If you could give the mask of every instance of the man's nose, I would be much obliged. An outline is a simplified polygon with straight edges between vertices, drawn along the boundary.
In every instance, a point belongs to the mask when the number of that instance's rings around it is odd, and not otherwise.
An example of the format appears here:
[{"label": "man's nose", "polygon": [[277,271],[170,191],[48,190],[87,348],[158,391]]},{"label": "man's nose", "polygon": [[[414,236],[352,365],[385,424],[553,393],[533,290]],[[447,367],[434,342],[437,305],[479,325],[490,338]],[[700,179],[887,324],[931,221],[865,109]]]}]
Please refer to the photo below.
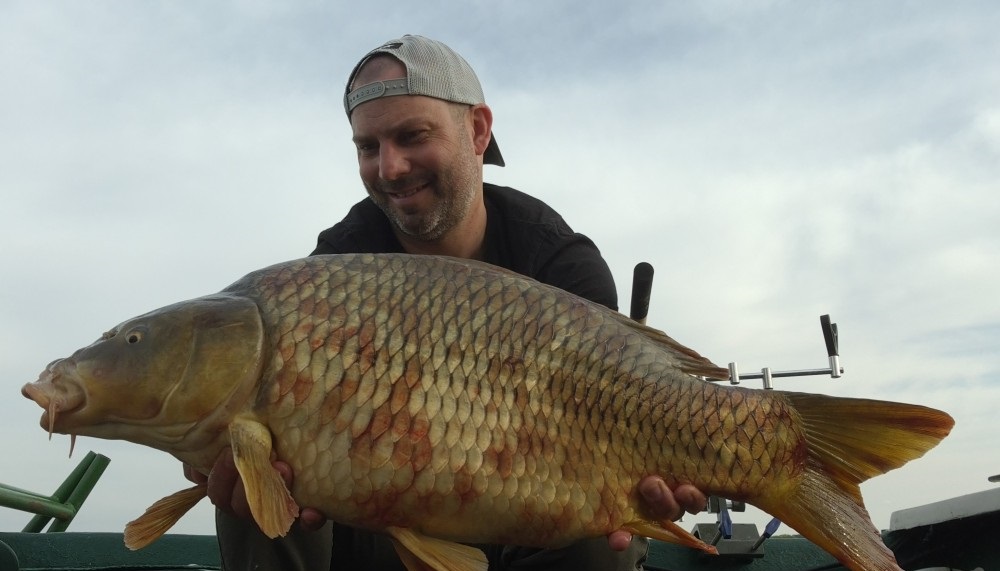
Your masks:
[{"label": "man's nose", "polygon": [[379,175],[382,180],[392,181],[408,173],[410,169],[410,164],[404,152],[403,152],[394,145],[382,145],[379,150]]}]

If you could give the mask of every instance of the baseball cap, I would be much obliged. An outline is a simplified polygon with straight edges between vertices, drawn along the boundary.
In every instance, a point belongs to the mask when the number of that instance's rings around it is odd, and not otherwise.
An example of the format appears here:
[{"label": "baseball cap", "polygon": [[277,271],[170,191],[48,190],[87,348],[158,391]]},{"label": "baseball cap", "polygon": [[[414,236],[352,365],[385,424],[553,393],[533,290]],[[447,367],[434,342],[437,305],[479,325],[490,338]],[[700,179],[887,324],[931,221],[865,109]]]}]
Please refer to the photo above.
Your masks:
[{"label": "baseball cap", "polygon": [[[350,74],[345,90],[344,101],[345,110],[349,119],[354,108],[363,103],[377,98],[399,95],[422,95],[457,103],[472,105],[485,103],[482,87],[473,69],[463,58],[444,43],[417,35],[405,35],[401,38],[389,41],[371,51],[362,58]],[[396,58],[405,66],[407,73],[405,78],[370,83],[351,90],[355,77],[362,66],[372,57],[379,54],[385,54]],[[505,162],[497,145],[495,136],[491,133],[491,139],[483,156],[484,163],[504,166]]]}]

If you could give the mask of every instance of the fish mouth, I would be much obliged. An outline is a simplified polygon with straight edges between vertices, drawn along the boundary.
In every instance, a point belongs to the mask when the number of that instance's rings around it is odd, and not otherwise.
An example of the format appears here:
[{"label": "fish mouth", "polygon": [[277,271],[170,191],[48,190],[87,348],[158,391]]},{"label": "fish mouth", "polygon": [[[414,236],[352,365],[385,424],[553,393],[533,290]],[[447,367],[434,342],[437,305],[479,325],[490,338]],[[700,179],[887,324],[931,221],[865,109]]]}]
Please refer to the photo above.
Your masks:
[{"label": "fish mouth", "polygon": [[22,395],[38,404],[44,411],[40,420],[40,425],[48,431],[50,438],[54,432],[66,433],[65,420],[68,414],[78,410],[83,407],[86,401],[85,393],[80,385],[72,380],[66,373],[66,364],[61,360],[50,364],[34,383],[25,384],[22,388]]}]

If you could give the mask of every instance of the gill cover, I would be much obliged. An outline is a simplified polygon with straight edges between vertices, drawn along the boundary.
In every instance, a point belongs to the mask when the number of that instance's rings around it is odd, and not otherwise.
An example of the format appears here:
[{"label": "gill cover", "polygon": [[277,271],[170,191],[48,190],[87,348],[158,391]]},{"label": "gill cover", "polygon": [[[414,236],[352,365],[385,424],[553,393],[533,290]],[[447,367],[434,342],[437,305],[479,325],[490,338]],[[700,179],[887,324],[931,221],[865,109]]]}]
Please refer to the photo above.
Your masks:
[{"label": "gill cover", "polygon": [[[254,388],[262,366],[263,327],[257,304],[244,297],[220,294],[195,299],[167,306],[124,322],[107,333],[98,341],[74,354],[69,360],[75,362],[76,376],[87,394],[87,403],[73,424],[83,424],[77,433],[109,438],[122,438],[156,446],[149,438],[170,442],[182,436],[191,426],[211,417],[222,419],[244,404],[245,398]],[[136,425],[156,426],[159,434],[142,437],[129,427]]]}]

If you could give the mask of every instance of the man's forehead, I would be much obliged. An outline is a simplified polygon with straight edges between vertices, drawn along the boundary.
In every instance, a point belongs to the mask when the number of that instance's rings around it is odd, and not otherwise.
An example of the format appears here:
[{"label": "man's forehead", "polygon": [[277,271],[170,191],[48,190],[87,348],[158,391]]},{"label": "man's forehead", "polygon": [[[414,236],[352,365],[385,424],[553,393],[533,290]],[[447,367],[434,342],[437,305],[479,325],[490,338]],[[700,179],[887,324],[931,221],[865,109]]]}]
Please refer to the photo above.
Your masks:
[{"label": "man's forehead", "polygon": [[453,104],[432,97],[414,95],[402,97],[391,97],[376,99],[358,106],[350,120],[355,139],[385,136],[400,132],[419,128],[436,129],[441,128],[452,120],[453,114],[450,109]]}]

